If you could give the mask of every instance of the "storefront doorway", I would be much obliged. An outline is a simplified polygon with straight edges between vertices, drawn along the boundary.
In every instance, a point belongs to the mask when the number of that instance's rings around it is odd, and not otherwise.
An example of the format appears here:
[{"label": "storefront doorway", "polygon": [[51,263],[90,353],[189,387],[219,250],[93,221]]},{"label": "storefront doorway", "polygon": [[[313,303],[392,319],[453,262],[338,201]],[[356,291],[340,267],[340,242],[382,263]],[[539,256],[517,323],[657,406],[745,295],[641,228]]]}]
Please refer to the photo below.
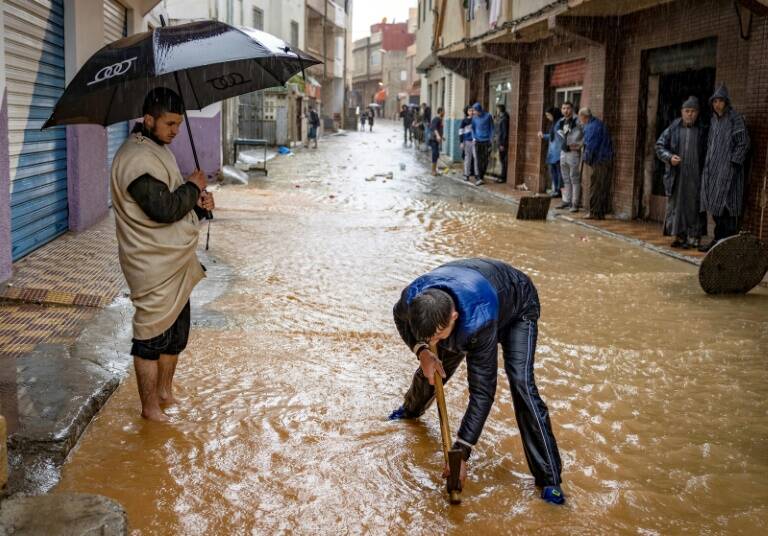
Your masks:
[{"label": "storefront doorway", "polygon": [[714,90],[715,80],[716,38],[645,51],[645,99],[643,116],[645,120],[644,135],[643,165],[640,175],[641,179],[639,201],[637,215],[643,219],[660,222],[664,220],[667,200],[664,194],[663,178],[665,166],[655,155],[655,142],[661,134],[681,113],[681,105],[690,96],[696,96],[700,101],[702,121],[707,125],[710,115],[708,100]]},{"label": "storefront doorway", "polygon": [[[513,69],[503,69],[489,73],[488,84],[488,98],[489,108],[487,111],[493,115],[497,134],[498,132],[499,116],[497,112],[497,105],[502,104],[509,113],[511,100]],[[495,135],[492,145],[491,153],[488,164],[487,173],[492,176],[501,177],[501,163],[499,159],[498,144],[498,139]]]}]

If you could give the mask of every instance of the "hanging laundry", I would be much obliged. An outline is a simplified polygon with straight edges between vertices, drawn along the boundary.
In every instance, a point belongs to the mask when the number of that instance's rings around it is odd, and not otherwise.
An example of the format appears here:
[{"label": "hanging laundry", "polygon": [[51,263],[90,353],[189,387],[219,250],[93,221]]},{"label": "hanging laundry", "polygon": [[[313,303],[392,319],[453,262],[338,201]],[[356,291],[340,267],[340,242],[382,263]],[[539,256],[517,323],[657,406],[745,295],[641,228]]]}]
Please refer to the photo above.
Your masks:
[{"label": "hanging laundry", "polygon": [[489,25],[491,29],[496,28],[500,14],[501,8],[501,0],[490,0],[489,13]]}]

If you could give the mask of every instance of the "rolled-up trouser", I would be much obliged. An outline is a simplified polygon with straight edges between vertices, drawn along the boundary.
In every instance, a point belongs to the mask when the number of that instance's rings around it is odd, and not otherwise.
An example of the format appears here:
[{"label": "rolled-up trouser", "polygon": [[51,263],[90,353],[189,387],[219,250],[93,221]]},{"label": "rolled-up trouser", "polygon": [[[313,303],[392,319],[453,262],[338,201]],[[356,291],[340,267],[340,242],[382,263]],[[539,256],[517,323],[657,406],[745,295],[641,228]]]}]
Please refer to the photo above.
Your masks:
[{"label": "rolled-up trouser", "polygon": [[[505,371],[508,377],[514,405],[515,414],[528,466],[538,486],[556,485],[560,484],[562,463],[552,430],[547,407],[537,391],[534,375],[534,357],[538,333],[536,320],[525,318],[514,322],[499,331],[499,337],[502,347]],[[422,415],[434,401],[434,388],[429,383],[419,367],[414,374],[411,385],[404,398],[404,409],[408,415],[414,417]],[[451,352],[438,348],[439,356],[446,374],[445,384],[452,377],[464,358],[464,354]]]},{"label": "rolled-up trouser", "polygon": [[488,164],[490,149],[490,142],[479,141],[475,140],[474,143],[476,163],[477,177],[480,180],[484,179]]},{"label": "rolled-up trouser", "polygon": [[467,177],[473,176],[477,176],[477,165],[475,157],[474,141],[464,141],[463,143],[464,147],[463,151],[464,161],[464,176]]},{"label": "rolled-up trouser", "polygon": [[571,151],[567,152],[562,152],[560,162],[563,185],[563,203],[570,203],[576,207],[580,207],[581,187],[581,172],[580,168],[581,162],[581,153],[578,151]]}]

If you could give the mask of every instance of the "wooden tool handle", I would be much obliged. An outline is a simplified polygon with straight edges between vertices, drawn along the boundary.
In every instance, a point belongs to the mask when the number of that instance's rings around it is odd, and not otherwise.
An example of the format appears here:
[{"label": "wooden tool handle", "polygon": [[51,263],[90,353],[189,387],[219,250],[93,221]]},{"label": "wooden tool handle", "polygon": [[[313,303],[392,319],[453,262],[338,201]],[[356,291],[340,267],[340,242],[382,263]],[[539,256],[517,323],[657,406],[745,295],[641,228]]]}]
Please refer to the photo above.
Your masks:
[{"label": "wooden tool handle", "polygon": [[444,393],[442,378],[436,370],[434,378],[435,391],[440,421],[442,444],[446,464],[449,464],[449,455],[451,436]]}]

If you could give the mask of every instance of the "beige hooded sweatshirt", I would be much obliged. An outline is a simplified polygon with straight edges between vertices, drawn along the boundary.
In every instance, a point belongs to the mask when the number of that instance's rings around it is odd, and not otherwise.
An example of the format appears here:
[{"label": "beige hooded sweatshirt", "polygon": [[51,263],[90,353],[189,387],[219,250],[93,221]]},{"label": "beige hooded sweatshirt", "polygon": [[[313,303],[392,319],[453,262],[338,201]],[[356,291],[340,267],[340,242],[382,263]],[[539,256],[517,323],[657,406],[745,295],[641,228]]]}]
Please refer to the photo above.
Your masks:
[{"label": "beige hooded sweatshirt", "polygon": [[158,336],[171,327],[186,304],[194,287],[205,275],[196,254],[199,221],[194,211],[190,211],[183,219],[169,224],[159,223],[151,220],[128,192],[128,185],[146,173],[165,183],[172,192],[184,183],[174,155],[167,146],[162,146],[138,133],[133,133],[123,144],[113,159],[111,174],[111,182],[120,264],[131,292],[131,298],[135,308],[133,323],[134,339],[145,340]]}]

